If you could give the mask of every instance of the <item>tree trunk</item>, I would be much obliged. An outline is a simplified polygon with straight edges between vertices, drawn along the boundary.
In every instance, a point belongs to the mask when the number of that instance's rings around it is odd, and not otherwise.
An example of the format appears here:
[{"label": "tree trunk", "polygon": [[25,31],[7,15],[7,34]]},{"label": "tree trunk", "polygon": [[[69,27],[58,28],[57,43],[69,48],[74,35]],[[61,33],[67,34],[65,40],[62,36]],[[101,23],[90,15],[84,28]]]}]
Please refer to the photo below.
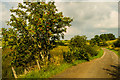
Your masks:
[{"label": "tree trunk", "polygon": [[27,74],[27,71],[25,67],[24,72],[24,74]]},{"label": "tree trunk", "polygon": [[16,72],[15,71],[13,67],[12,66],[12,71],[14,75],[15,78],[17,78]]},{"label": "tree trunk", "polygon": [[38,60],[36,60],[38,67],[39,71],[40,69],[40,65]]},{"label": "tree trunk", "polygon": [[44,60],[44,55],[43,57],[42,52],[40,52],[40,54],[42,58],[43,62]]},{"label": "tree trunk", "polygon": [[51,56],[49,51],[47,51],[47,60],[50,61]]}]

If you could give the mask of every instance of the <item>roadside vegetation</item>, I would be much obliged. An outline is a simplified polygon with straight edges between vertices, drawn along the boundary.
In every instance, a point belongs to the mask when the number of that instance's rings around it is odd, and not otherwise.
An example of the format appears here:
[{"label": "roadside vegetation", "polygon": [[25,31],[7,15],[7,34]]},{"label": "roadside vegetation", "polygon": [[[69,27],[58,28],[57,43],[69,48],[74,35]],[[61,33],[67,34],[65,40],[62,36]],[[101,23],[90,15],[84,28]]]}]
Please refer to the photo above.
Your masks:
[{"label": "roadside vegetation", "polygon": [[106,48],[114,52],[120,57],[120,36],[118,39],[107,42],[107,43],[111,44],[107,47]]},{"label": "roadside vegetation", "polygon": [[[47,68],[40,70],[42,71],[35,70],[37,71],[32,71],[29,73],[25,75],[21,75],[20,78],[50,78],[51,76],[51,78],[58,73],[59,73],[67,69],[68,68],[70,68],[72,66],[76,66],[78,64],[85,62],[87,62],[87,60],[77,60],[72,63],[70,63],[62,62],[62,63],[58,65],[52,64],[48,66],[47,67]],[[100,58],[103,54],[103,50],[101,49],[98,53],[98,55],[93,57],[90,57],[90,60],[97,59],[95,58]]]},{"label": "roadside vegetation", "polygon": [[[91,46],[86,43],[88,42],[84,43],[84,42],[86,38],[85,36],[78,36],[77,34],[77,38],[79,37],[80,39],[77,39],[78,41],[79,43],[79,40],[81,41],[80,46],[75,49],[79,50],[80,48],[80,50],[83,49],[83,50],[86,49],[84,52],[84,53],[81,51],[75,51],[73,55],[73,53],[70,53],[70,49],[73,50],[69,47],[74,45],[74,41],[73,38],[76,39],[76,37],[76,36],[72,38],[69,42],[72,41],[73,43],[68,43],[72,45],[67,46],[63,46],[59,45],[55,48],[51,50],[50,51],[51,57],[50,62],[46,63],[44,63],[44,65],[41,63],[40,62],[41,69],[39,70],[36,63],[33,64],[35,65],[31,66],[33,67],[27,68],[27,74],[25,74],[25,72],[23,68],[22,67],[18,67],[15,69],[19,78],[48,78],[72,66],[74,66],[80,63],[81,63],[92,60],[98,58],[99,58],[103,55],[103,51],[100,47],[96,45],[93,47],[91,47]],[[7,49],[3,51],[4,56],[3,54],[2,58],[3,56],[3,76],[10,77],[14,77],[13,73],[11,69],[10,64],[5,65],[7,64],[5,63],[11,62],[12,58],[11,57],[13,56],[7,56],[7,55],[10,50],[11,49]],[[81,46],[85,46],[83,47],[81,48]],[[68,55],[71,54],[71,56]],[[82,54],[81,56],[79,55]],[[90,50],[87,50],[88,49]],[[83,58],[80,58],[81,57]]]},{"label": "roadside vegetation", "polygon": [[0,47],[2,47],[2,31],[0,27]]},{"label": "roadside vegetation", "polygon": [[115,40],[113,40],[106,42],[110,45],[106,47],[108,49],[114,52],[120,57],[120,37]]},{"label": "roadside vegetation", "polygon": [[[2,33],[3,37],[2,42],[2,50],[3,48],[2,55],[2,77],[5,78],[48,78],[72,66],[74,66],[80,63],[92,60],[100,57],[103,55],[103,51],[100,46],[106,45],[106,44],[105,40],[113,40],[115,36],[111,34],[107,34],[107,35],[109,39],[104,39],[102,36],[101,38],[103,42],[101,43],[99,36],[95,36],[95,38],[90,40],[90,42],[88,41],[86,36],[81,36],[77,35],[72,38],[69,40],[60,40],[60,38],[64,38],[64,32],[66,32],[66,26],[70,27],[73,20],[72,18],[63,16],[62,12],[58,12],[54,3],[55,2],[47,2],[49,3],[41,2],[37,2],[33,3],[29,2],[24,2],[23,4],[19,3],[17,9],[10,9],[11,14],[12,13],[16,13],[16,15],[12,14],[11,15],[10,21],[8,21],[8,25],[12,26],[10,29],[2,28]],[[112,36],[112,38],[110,37],[108,36]]]},{"label": "roadside vegetation", "polygon": [[120,57],[120,36],[117,38],[114,37],[116,36],[111,33],[107,34],[101,34],[100,36],[98,35],[94,35],[96,36],[89,41],[91,45],[98,45],[98,46],[106,48],[113,51],[114,52]]}]

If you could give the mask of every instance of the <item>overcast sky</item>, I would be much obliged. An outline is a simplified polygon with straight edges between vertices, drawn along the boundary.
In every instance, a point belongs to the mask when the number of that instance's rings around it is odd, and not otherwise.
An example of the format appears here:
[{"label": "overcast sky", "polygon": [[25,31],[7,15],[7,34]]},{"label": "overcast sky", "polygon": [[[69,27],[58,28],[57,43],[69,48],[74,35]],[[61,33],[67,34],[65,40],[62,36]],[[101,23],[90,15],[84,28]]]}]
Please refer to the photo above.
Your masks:
[{"label": "overcast sky", "polygon": [[[65,33],[65,39],[69,39],[75,35],[86,35],[88,38],[89,39],[93,37],[97,34],[98,35],[102,34],[103,33],[112,33],[116,35],[117,38],[118,34],[118,4],[117,0],[116,1],[116,2],[111,0],[111,2],[99,2],[95,1],[91,2],[87,0],[85,1],[87,2],[77,1],[77,0],[73,2],[68,1],[64,2],[60,1],[62,2],[58,1],[54,4],[57,6],[58,11],[63,12],[64,16],[68,16],[72,18],[73,18],[72,26],[67,29],[67,33]],[[3,2],[0,2],[0,20],[0,27],[8,27],[5,23],[5,21],[9,20],[10,16],[10,14],[9,9],[10,9],[13,7],[11,6],[16,7],[18,3],[19,2],[9,2],[11,1],[6,2],[2,1]]]}]

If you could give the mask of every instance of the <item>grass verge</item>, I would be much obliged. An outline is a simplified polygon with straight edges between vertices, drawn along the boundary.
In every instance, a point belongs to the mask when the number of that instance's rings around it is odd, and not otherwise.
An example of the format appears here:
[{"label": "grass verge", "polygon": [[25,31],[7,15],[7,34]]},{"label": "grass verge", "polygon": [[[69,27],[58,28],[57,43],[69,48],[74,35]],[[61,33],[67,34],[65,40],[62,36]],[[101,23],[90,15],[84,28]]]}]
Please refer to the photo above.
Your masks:
[{"label": "grass verge", "polygon": [[[81,63],[86,62],[88,61],[85,60],[77,60],[72,63],[62,63],[61,65],[57,66],[53,64],[48,66],[47,69],[43,69],[39,71],[38,70],[36,71],[32,71],[29,73],[25,75],[21,76],[18,77],[21,78],[49,78],[53,76],[53,75],[57,75],[56,74],[61,72],[72,66],[74,66]],[[101,49],[98,54],[98,55],[91,58],[89,59],[92,60],[98,58],[100,58],[103,54],[103,50]]]},{"label": "grass verge", "polygon": [[102,56],[104,52],[102,48],[98,53],[98,55],[93,57],[90,57],[90,61],[91,60],[102,57]]},{"label": "grass verge", "polygon": [[29,73],[25,75],[21,76],[18,77],[21,78],[49,78],[53,76],[53,75],[57,75],[56,74],[61,72],[72,66],[74,66],[80,63],[87,62],[84,60],[78,60],[73,63],[64,63],[58,66],[54,65],[55,64],[49,65],[47,69],[43,69],[39,71],[32,71]]}]

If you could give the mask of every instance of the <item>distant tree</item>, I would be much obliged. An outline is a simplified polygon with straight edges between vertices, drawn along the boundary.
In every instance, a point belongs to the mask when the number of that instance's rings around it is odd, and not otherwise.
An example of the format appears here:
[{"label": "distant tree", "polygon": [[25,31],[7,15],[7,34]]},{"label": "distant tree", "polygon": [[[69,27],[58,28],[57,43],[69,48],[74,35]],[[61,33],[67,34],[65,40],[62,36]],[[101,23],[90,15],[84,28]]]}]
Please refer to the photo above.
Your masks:
[{"label": "distant tree", "polygon": [[90,44],[93,46],[97,44],[96,40],[93,38],[90,40]]},{"label": "distant tree", "polygon": [[91,45],[96,45],[96,44],[100,46],[104,46],[109,45],[104,41],[113,40],[115,39],[115,35],[114,35],[111,33],[107,34],[102,34],[99,36],[97,35],[93,36],[95,37],[90,40]]},{"label": "distant tree", "polygon": [[109,40],[114,40],[115,39],[115,35],[114,35],[111,33],[109,33],[108,35],[107,33]]},{"label": "distant tree", "polygon": [[107,40],[105,41],[110,40],[107,34],[104,34],[104,39]]},{"label": "distant tree", "polygon": [[70,44],[70,54],[71,52],[73,56],[77,59],[84,59],[89,60],[89,55],[88,57],[89,52],[88,54],[85,48],[87,44],[86,45],[87,39],[86,41],[87,37],[85,36],[81,36],[78,35],[74,36],[72,39],[71,37]]},{"label": "distant tree", "polygon": [[85,36],[81,36],[77,35],[75,36],[72,38],[71,38],[70,42],[70,46],[74,48],[77,47],[84,47],[82,46],[86,45],[86,43],[87,39],[86,41],[87,37]]},{"label": "distant tree", "polygon": [[99,43],[99,46],[108,46],[108,44],[107,44],[105,39],[103,39],[102,42]]},{"label": "distant tree", "polygon": [[100,37],[97,35],[96,34],[94,38],[97,44],[101,43],[100,42]]},{"label": "distant tree", "polygon": [[101,40],[105,39],[104,36],[104,34],[101,34],[100,36]]},{"label": "distant tree", "polygon": [[115,43],[114,41],[114,46],[116,47],[120,47],[120,35],[118,39]]},{"label": "distant tree", "polygon": [[101,34],[100,36],[101,40],[107,40],[105,41],[110,40],[114,40],[115,39],[115,35],[114,35],[111,33],[107,34]]},{"label": "distant tree", "polygon": [[[65,61],[69,62],[73,62],[75,60],[85,60],[89,61],[91,55],[92,56],[96,56],[98,54],[96,50],[95,50],[93,46],[87,44],[87,39],[86,41],[87,37],[85,36],[81,36],[77,35],[72,38],[71,39],[69,44],[70,52],[69,50],[66,54],[64,51],[63,57]],[[96,42],[95,43],[93,42],[97,40],[93,39],[92,40],[94,45]]]}]

